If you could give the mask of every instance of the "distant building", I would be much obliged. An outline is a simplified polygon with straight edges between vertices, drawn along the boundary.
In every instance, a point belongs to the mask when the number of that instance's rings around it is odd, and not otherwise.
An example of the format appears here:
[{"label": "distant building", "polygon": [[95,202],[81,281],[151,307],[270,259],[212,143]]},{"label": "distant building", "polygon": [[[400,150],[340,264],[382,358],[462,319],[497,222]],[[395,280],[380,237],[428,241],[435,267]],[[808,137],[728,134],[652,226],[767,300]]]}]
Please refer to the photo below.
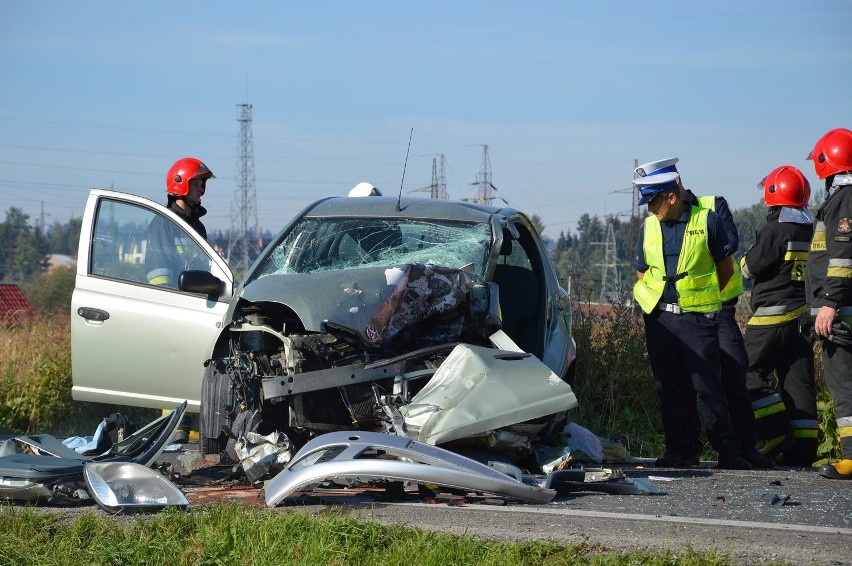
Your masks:
[{"label": "distant building", "polygon": [[0,325],[9,326],[14,326],[35,318],[36,314],[23,293],[17,285],[13,284],[0,284]]},{"label": "distant building", "polygon": [[49,272],[59,267],[75,268],[77,264],[76,256],[72,256],[60,254],[52,254],[47,257],[47,271]]}]

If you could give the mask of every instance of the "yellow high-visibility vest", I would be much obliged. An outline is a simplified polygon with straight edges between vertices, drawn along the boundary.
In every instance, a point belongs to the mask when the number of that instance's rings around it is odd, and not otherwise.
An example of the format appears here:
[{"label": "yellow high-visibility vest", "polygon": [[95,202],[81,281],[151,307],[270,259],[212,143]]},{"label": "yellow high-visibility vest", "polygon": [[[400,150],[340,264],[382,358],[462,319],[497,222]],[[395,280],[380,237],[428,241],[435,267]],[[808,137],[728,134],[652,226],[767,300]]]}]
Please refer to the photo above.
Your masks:
[{"label": "yellow high-visibility vest", "polygon": [[[689,219],[686,226],[677,265],[677,273],[667,277],[670,280],[675,277],[675,285],[678,295],[678,302],[683,310],[703,313],[720,311],[722,302],[715,259],[710,252],[707,236],[707,217],[710,210],[692,205]],[[656,307],[662,297],[666,282],[665,263],[663,252],[662,226],[655,216],[650,216],[645,220],[643,248],[648,269],[634,286],[634,298],[645,313],[651,313]]]},{"label": "yellow high-visibility vest", "polygon": [[[743,280],[740,267],[739,262],[734,259],[734,270],[732,275],[728,282],[721,292],[722,302],[738,297],[743,293]],[[699,206],[715,212],[715,196],[703,196],[698,198]]]}]

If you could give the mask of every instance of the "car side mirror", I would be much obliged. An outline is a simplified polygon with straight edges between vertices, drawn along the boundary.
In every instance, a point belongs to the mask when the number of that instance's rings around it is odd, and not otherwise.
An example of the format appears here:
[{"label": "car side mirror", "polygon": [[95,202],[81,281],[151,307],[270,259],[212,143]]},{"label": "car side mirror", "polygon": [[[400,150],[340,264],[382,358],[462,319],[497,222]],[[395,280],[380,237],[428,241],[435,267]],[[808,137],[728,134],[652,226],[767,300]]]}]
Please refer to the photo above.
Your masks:
[{"label": "car side mirror", "polygon": [[187,270],[180,273],[178,279],[178,288],[182,291],[193,293],[204,294],[208,296],[214,296],[218,297],[221,293],[223,282],[218,278],[206,271],[200,270]]}]

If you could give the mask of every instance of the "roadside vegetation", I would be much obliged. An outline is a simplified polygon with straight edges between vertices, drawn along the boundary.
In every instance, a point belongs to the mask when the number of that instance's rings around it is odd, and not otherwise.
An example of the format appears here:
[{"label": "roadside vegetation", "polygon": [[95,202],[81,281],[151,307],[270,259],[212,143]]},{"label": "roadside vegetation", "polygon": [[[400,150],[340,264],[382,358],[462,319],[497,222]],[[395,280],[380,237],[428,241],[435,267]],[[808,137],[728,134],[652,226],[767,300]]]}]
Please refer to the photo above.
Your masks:
[{"label": "roadside vegetation", "polygon": [[613,551],[583,542],[567,545],[550,542],[499,542],[355,520],[340,513],[313,515],[301,511],[285,512],[246,507],[231,502],[185,511],[167,510],[154,516],[141,516],[120,521],[91,512],[70,519],[55,513],[9,507],[0,507],[0,564],[62,566],[69,564],[171,564],[175,565],[238,564],[361,565],[365,564],[472,565],[589,565],[612,566],[626,564],[654,566],[684,565],[703,566],[724,566],[737,562],[720,552],[664,551],[658,554]]}]

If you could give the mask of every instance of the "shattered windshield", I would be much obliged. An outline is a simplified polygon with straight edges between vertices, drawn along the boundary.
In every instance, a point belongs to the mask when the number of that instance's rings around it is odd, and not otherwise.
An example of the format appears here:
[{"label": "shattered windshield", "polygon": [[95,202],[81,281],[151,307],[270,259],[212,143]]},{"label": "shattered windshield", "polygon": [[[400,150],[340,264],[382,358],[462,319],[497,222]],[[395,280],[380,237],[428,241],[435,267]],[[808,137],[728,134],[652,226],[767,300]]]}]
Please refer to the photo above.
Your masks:
[{"label": "shattered windshield", "polygon": [[465,270],[482,275],[491,242],[490,224],[440,220],[428,220],[404,218],[306,218],[301,220],[272,252],[261,267],[255,277],[272,274],[307,273],[415,263],[430,264]]}]

